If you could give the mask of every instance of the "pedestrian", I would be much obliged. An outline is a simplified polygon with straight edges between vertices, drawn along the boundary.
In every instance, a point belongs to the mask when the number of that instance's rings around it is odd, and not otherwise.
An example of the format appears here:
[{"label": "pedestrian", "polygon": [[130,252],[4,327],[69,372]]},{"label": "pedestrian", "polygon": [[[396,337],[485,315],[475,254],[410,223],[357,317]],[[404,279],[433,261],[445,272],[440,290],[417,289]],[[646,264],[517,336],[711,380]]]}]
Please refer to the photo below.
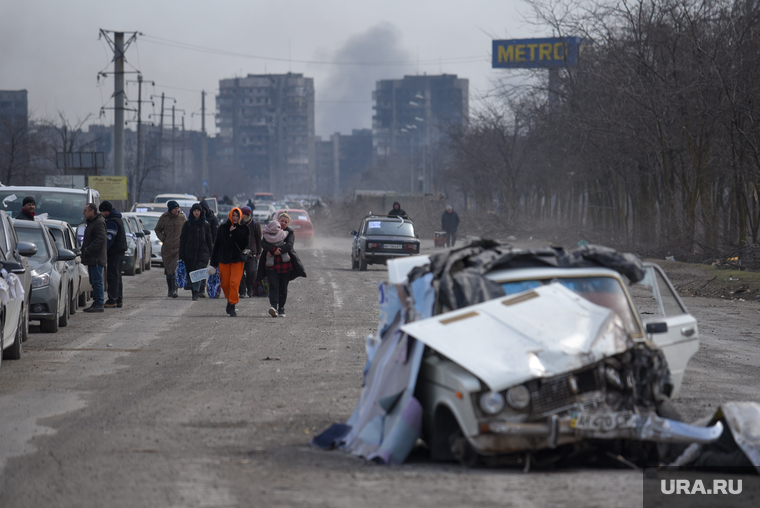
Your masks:
[{"label": "pedestrian", "polygon": [[235,306],[239,300],[239,287],[244,268],[243,253],[248,247],[250,231],[248,227],[240,224],[242,213],[239,207],[235,207],[228,213],[228,219],[219,227],[211,258],[211,265],[218,269],[221,281],[221,285],[227,300],[226,312],[232,317],[236,316]]},{"label": "pedestrian", "polygon": [[210,227],[211,228],[212,242],[215,242],[219,226],[219,220],[214,213],[210,208],[207,201],[204,199],[199,202],[204,211],[204,216]]},{"label": "pedestrian", "polygon": [[182,228],[187,219],[180,209],[179,204],[173,200],[169,200],[167,204],[168,211],[162,214],[158,221],[154,230],[158,238],[162,243],[161,252],[168,289],[168,297],[177,299],[176,272],[179,256],[180,239]]},{"label": "pedestrian", "polygon": [[127,250],[127,241],[122,216],[113,206],[109,201],[103,201],[99,207],[100,213],[106,221],[107,237],[107,270],[106,272],[108,299],[105,303],[105,308],[122,308],[123,302],[122,265],[125,251]]},{"label": "pedestrian", "polygon": [[446,240],[446,247],[454,247],[456,240],[456,234],[460,221],[460,219],[456,211],[454,211],[452,205],[447,205],[445,210],[442,215],[441,220],[441,229],[447,233]]},{"label": "pedestrian", "polygon": [[243,216],[240,222],[249,228],[249,235],[248,250],[252,253],[244,265],[244,271],[240,286],[239,293],[240,297],[253,297],[256,278],[258,261],[262,251],[261,242],[262,232],[260,223],[252,217],[252,212],[255,207],[245,206],[241,208]]},{"label": "pedestrian", "polygon": [[[205,218],[203,208],[198,202],[191,206],[190,216],[184,224],[182,228],[180,239],[179,257],[185,265],[188,273],[188,281],[190,272],[203,269],[208,266],[213,248],[210,227]],[[192,282],[192,300],[198,300],[201,281],[196,282]]]},{"label": "pedestrian", "polygon": [[17,220],[23,220],[34,221],[34,217],[35,213],[36,205],[35,199],[31,196],[28,196],[23,199],[22,203],[22,207],[14,218]]},{"label": "pedestrian", "polygon": [[[305,270],[294,248],[295,235],[293,230],[289,226],[291,219],[287,213],[283,212],[276,221],[271,221],[264,229],[262,241],[262,254],[259,261],[257,278],[260,282],[264,277],[268,277],[269,289],[270,308],[268,312],[273,317],[285,317],[285,307],[289,282],[298,277],[306,277]],[[271,255],[272,261],[271,266],[267,261]],[[263,255],[264,251],[268,255]]]},{"label": "pedestrian", "polygon": [[93,290],[93,305],[82,310],[86,312],[104,312],[103,268],[107,265],[107,230],[105,220],[98,211],[98,207],[93,203],[89,203],[84,206],[83,214],[86,221],[86,226],[81,246],[81,264],[87,266],[90,284]]},{"label": "pedestrian", "polygon": [[388,212],[387,216],[401,216],[406,218],[407,217],[407,213],[402,209],[401,210],[400,204],[399,202],[395,202],[394,201],[392,210]]}]

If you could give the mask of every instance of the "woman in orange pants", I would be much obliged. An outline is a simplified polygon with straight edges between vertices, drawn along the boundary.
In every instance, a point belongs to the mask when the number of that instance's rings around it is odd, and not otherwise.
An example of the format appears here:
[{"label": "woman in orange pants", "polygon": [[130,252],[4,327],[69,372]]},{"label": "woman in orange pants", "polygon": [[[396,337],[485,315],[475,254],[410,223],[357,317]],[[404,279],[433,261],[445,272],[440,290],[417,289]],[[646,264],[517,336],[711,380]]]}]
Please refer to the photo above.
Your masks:
[{"label": "woman in orange pants", "polygon": [[227,301],[226,312],[232,317],[237,316],[235,306],[239,300],[239,287],[244,268],[244,257],[251,252],[247,250],[250,232],[248,227],[239,223],[242,216],[241,210],[235,206],[229,213],[228,220],[219,227],[214,245],[210,264],[219,270],[222,288]]}]

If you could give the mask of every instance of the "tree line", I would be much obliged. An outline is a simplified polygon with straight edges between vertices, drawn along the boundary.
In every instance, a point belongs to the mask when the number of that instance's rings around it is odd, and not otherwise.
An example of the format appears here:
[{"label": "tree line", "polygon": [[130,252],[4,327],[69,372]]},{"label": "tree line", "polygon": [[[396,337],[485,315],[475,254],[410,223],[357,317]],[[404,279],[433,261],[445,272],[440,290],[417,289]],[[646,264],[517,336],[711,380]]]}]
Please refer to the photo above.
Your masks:
[{"label": "tree line", "polygon": [[550,0],[530,2],[537,23],[552,30],[557,37],[583,37],[578,66],[561,69],[550,86],[545,71],[535,71],[532,81],[516,86],[505,81],[468,126],[449,132],[447,169],[437,183],[459,194],[481,210],[491,210],[520,230],[550,226],[620,245],[635,245],[642,252],[673,254],[683,259],[699,260],[757,244],[760,229],[760,0]]}]

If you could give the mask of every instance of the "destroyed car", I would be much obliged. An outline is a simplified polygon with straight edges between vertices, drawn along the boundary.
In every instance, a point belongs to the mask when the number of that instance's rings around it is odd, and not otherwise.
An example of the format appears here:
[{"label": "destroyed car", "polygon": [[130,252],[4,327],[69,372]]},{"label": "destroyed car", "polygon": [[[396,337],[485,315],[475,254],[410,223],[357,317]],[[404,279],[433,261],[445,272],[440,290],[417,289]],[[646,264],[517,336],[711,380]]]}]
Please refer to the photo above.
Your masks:
[{"label": "destroyed car", "polygon": [[615,443],[616,450],[632,445],[647,460],[657,449],[654,443],[710,443],[719,438],[723,430],[720,422],[711,427],[692,426],[660,415],[670,399],[678,394],[688,360],[698,351],[698,327],[660,267],[601,246],[588,245],[570,252],[560,248],[518,249],[486,240],[476,240],[466,246],[429,257],[421,256],[389,261],[389,284],[381,285],[379,336],[368,339],[368,363],[362,397],[345,427],[332,429],[333,445],[388,464],[402,462],[414,446],[413,439],[423,438],[434,460],[457,460],[471,466],[484,459],[498,457],[526,467],[530,460],[550,462],[580,451],[591,442]]}]

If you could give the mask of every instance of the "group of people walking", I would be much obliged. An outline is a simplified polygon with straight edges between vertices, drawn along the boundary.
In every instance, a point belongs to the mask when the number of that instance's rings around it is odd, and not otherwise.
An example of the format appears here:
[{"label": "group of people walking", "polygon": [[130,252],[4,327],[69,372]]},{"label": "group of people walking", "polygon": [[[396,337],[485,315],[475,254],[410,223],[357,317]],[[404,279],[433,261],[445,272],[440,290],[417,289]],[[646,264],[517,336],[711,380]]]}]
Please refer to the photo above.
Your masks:
[{"label": "group of people walking", "polygon": [[[294,249],[295,232],[289,227],[290,217],[283,212],[277,220],[270,222],[263,230],[258,222],[252,218],[252,207],[233,208],[228,215],[228,220],[220,225],[215,215],[204,200],[192,206],[189,219],[182,213],[176,201],[168,201],[167,210],[159,219],[155,231],[162,244],[161,254],[163,259],[169,298],[177,298],[176,268],[180,259],[184,264],[188,273],[211,266],[218,271],[226,301],[226,313],[233,318],[237,315],[236,307],[241,297],[253,296],[256,285],[266,277],[269,283],[270,315],[274,317],[285,317],[285,307],[289,280],[306,275],[304,268]],[[205,286],[199,281],[191,284],[192,300],[205,297]]]}]

